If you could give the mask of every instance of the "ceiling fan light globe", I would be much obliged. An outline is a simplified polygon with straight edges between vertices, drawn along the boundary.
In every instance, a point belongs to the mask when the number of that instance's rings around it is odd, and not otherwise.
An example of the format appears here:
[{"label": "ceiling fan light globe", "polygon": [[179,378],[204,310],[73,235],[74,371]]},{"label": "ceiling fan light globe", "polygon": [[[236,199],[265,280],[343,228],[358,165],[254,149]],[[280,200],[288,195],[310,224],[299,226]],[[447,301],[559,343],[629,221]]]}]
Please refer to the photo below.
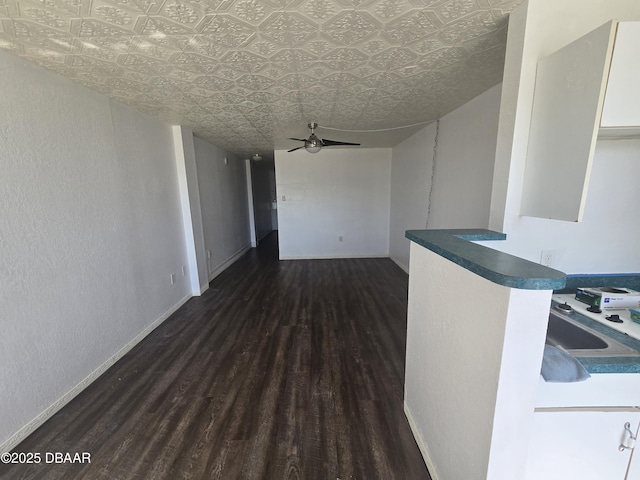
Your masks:
[{"label": "ceiling fan light globe", "polygon": [[314,134],[312,133],[309,138],[305,143],[305,148],[307,152],[311,153],[315,153],[319,152],[323,145],[321,140]]}]

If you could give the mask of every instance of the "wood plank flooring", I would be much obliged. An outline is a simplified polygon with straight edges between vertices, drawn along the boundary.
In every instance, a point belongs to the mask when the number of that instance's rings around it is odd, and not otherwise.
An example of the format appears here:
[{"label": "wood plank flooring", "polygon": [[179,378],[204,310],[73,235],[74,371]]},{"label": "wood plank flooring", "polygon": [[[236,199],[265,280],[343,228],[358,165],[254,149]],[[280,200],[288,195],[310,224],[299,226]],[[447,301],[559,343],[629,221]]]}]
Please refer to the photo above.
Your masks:
[{"label": "wood plank flooring", "polygon": [[[18,446],[14,452],[41,452],[44,460],[40,465],[0,465],[0,479],[99,479],[120,480],[143,479],[357,480],[430,479],[403,412],[403,389],[406,324],[407,275],[388,259],[362,259],[277,261],[277,237],[273,234],[215,279],[202,297],[192,299],[75,399]],[[43,452],[90,452],[91,464],[45,464]]]}]

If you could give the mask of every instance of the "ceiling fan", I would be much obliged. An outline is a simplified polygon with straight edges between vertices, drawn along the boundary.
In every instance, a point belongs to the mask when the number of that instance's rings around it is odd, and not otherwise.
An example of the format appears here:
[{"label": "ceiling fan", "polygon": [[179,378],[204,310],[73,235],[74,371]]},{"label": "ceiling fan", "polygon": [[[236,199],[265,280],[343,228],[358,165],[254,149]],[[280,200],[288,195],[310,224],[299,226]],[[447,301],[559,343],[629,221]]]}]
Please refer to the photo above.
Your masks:
[{"label": "ceiling fan", "polygon": [[304,142],[304,146],[297,147],[290,150],[287,152],[292,152],[304,148],[310,153],[316,153],[320,151],[322,147],[346,145],[358,146],[360,143],[353,143],[329,140],[330,139],[320,139],[315,135],[314,131],[318,126],[317,122],[312,122],[307,125],[311,130],[311,136],[307,139],[288,138],[292,140]]}]

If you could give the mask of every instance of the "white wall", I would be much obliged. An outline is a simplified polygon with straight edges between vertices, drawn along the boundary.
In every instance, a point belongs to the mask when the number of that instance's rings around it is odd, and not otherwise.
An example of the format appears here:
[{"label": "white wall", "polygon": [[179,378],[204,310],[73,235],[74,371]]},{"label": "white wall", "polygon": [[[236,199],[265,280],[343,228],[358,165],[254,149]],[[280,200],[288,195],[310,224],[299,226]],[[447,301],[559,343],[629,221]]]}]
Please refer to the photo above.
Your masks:
[{"label": "white wall", "polygon": [[[484,228],[488,227],[491,198],[491,193],[501,87],[497,85],[442,118],[439,129],[430,216],[428,223],[428,228]],[[391,186],[390,257],[402,267],[408,271],[409,255],[409,240],[404,237],[405,230],[426,228],[428,196],[431,180],[435,133],[435,123],[434,122],[393,148]]]},{"label": "white wall", "polygon": [[389,220],[391,149],[341,148],[326,148],[315,154],[310,154],[303,149],[295,152],[275,151],[275,160],[278,204],[280,258],[324,258],[389,256]]},{"label": "white wall", "polygon": [[196,160],[198,185],[204,237],[204,247],[206,254],[209,279],[221,272],[228,264],[250,248],[250,241],[245,161],[195,136],[194,145]]},{"label": "white wall", "polygon": [[507,241],[495,248],[536,262],[540,261],[542,250],[552,250],[554,259],[553,267],[567,273],[632,273],[640,271],[640,247],[636,239],[640,234],[640,224],[637,220],[637,207],[640,203],[640,190],[635,179],[640,178],[640,139],[598,141],[592,169],[591,180],[582,223],[568,222],[529,217],[511,217],[506,230],[508,235]]},{"label": "white wall", "polygon": [[489,221],[492,184],[501,90],[501,85],[497,85],[441,118],[437,150],[435,179],[429,228],[487,228]]},{"label": "white wall", "polygon": [[[190,287],[180,268],[187,263],[171,127],[111,101],[76,84],[0,51],[2,78],[0,85],[0,252],[0,366],[0,451],[15,443],[106,366],[188,298]],[[176,273],[176,284],[170,285],[169,274]]]},{"label": "white wall", "polygon": [[265,160],[259,161],[252,161],[251,165],[255,222],[256,233],[256,237],[258,241],[273,231],[274,227],[273,223],[272,202],[273,198],[271,193],[270,176],[275,168],[273,161]]},{"label": "white wall", "polygon": [[405,231],[411,229],[424,229],[426,223],[429,188],[431,181],[431,175],[435,129],[434,122],[397,145],[392,150],[392,158],[390,196],[389,257],[408,273],[409,269],[409,249],[410,241],[405,238]]},{"label": "white wall", "polygon": [[631,219],[636,218],[640,195],[637,183],[640,173],[640,145],[637,140],[625,141],[599,141],[596,150],[583,223],[573,223],[519,216],[537,60],[555,51],[613,18],[621,20],[640,20],[640,8],[636,0],[626,0],[591,2],[586,6],[581,0],[560,0],[552,2],[537,1],[522,5],[511,15],[504,77],[491,210],[490,228],[507,233],[508,239],[496,248],[539,263],[542,249],[555,251],[553,267],[568,273],[616,273],[640,271],[640,246],[634,239],[640,234],[640,223]]}]

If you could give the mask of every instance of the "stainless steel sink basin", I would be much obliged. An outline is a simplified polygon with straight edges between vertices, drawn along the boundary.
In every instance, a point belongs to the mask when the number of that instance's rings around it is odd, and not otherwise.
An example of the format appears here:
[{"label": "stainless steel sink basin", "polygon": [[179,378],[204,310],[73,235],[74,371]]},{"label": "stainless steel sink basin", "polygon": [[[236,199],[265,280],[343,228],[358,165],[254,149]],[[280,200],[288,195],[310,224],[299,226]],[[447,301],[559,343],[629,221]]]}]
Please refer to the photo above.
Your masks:
[{"label": "stainless steel sink basin", "polygon": [[590,328],[569,316],[578,314],[561,314],[554,311],[550,312],[546,343],[555,346],[560,346],[566,350],[572,355],[578,357],[627,357],[631,356],[636,357],[640,356],[639,352],[611,338],[605,334]]}]

